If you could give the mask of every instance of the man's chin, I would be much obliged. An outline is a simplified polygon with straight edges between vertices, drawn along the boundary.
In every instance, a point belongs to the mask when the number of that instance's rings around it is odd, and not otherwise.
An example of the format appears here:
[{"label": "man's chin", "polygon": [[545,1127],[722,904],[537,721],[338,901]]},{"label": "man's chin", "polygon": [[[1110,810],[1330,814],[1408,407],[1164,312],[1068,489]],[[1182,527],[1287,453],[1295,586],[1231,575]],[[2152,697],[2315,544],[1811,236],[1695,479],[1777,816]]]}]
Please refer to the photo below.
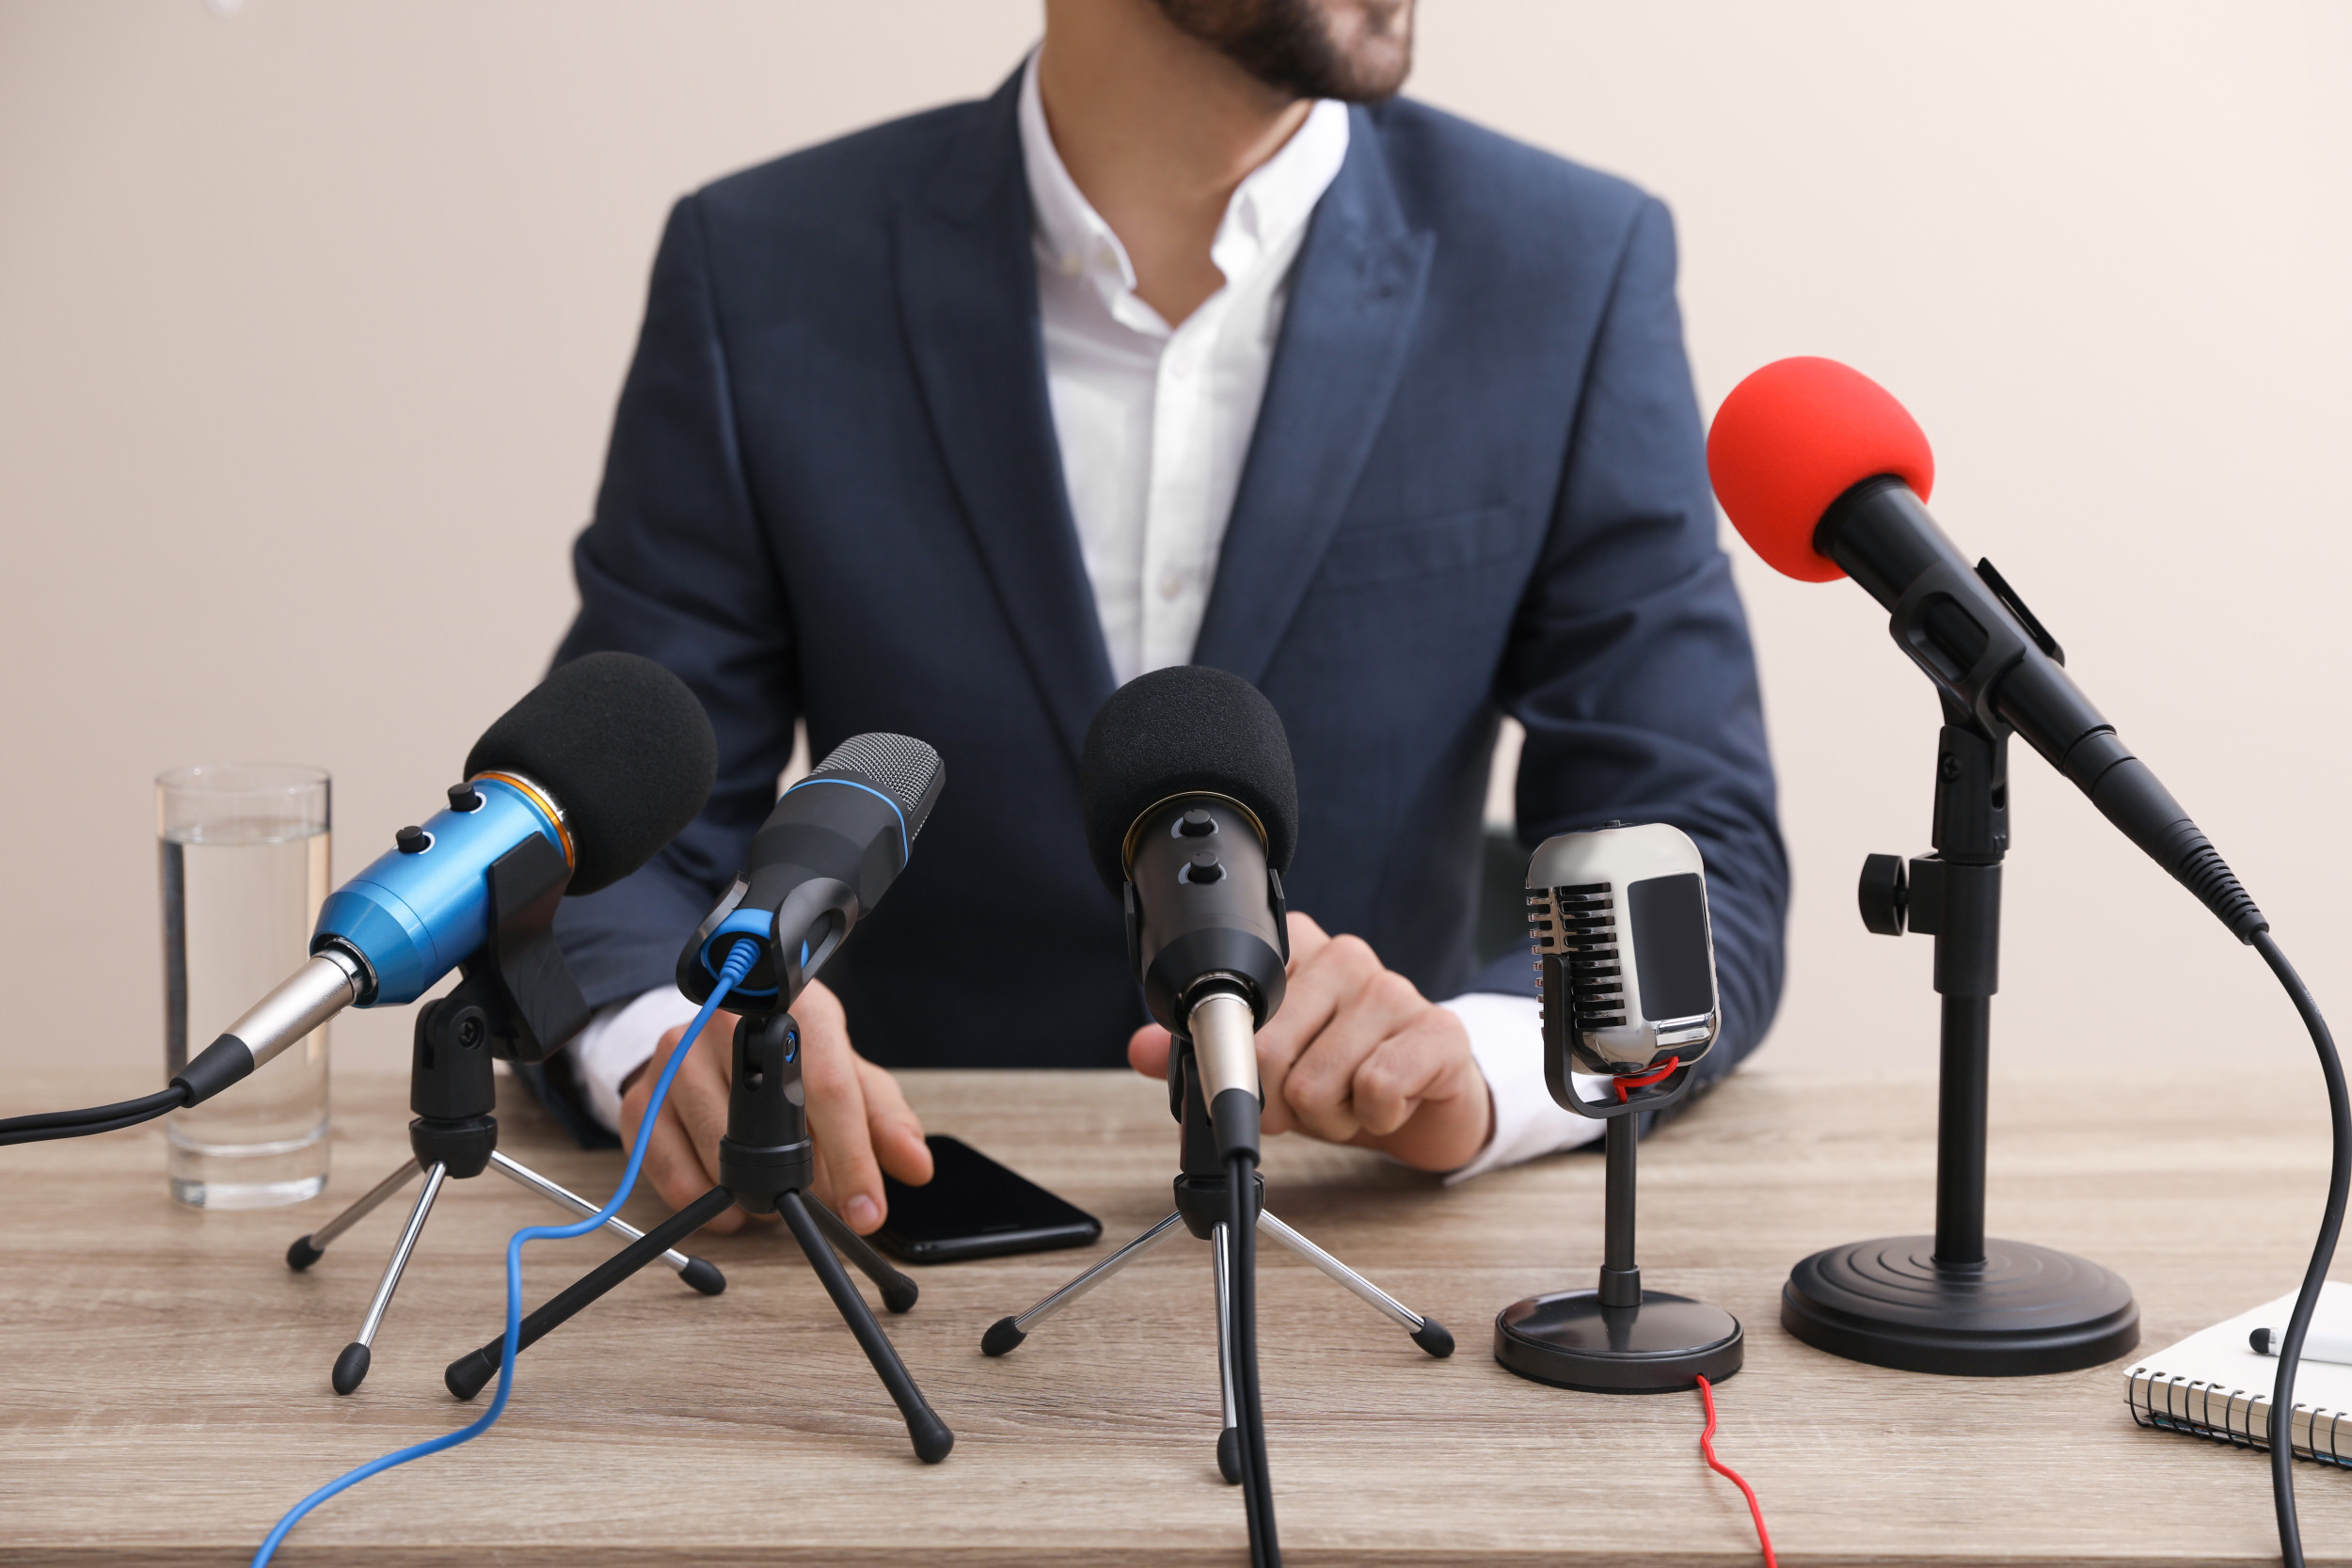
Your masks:
[{"label": "man's chin", "polygon": [[1155,0],[1165,14],[1182,30],[1212,45],[1263,84],[1291,97],[1370,103],[1385,101],[1401,89],[1410,71],[1412,0]]}]

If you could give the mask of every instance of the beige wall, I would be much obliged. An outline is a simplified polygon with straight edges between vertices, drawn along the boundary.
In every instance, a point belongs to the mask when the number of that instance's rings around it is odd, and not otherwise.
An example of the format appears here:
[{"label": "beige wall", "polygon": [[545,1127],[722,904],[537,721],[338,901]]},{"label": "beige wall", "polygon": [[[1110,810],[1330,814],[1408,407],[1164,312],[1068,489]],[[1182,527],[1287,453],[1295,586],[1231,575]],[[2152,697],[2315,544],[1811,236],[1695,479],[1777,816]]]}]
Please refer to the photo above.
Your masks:
[{"label": "beige wall", "polygon": [[[994,85],[1037,29],[1035,1],[249,0],[224,18],[196,0],[0,0],[0,728],[10,895],[0,907],[0,1056],[152,1057],[158,1026],[150,776],[162,766],[215,757],[310,760],[335,771],[342,874],[432,805],[482,722],[533,680],[573,607],[564,550],[587,513],[661,214],[674,196],[718,173],[854,126]],[[2352,11],[2338,4],[1594,4],[1544,0],[1425,0],[1420,95],[1660,192],[1679,217],[1690,337],[1708,408],[1755,364],[1792,352],[1848,357],[1906,399],[1937,445],[1937,512],[1965,547],[1991,554],[2068,646],[2074,670],[2244,873],[2323,997],[2352,1021],[2342,957],[2352,929],[2337,838],[2344,762],[2344,446],[2352,360]],[[1787,583],[1745,560],[1798,878],[1790,988],[1771,1055],[1907,1065],[1932,1050],[1928,942],[1867,938],[1851,913],[1851,878],[1867,850],[1924,851],[1935,706],[1858,590]],[[2145,1052],[2277,1058],[2307,1050],[2254,959],[2021,753],[1999,1049],[2061,1079]],[[392,1013],[339,1025],[345,1057],[404,1052],[405,1021]]]}]

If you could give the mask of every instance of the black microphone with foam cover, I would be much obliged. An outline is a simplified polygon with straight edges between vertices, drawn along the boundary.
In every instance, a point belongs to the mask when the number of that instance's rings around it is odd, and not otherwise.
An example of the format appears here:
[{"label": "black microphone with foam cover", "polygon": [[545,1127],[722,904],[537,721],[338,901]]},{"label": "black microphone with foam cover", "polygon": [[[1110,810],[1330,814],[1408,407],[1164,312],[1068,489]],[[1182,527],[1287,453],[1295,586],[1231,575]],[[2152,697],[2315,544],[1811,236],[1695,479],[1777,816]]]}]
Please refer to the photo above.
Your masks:
[{"label": "black microphone with foam cover", "polygon": [[1089,847],[1101,875],[1123,897],[1130,960],[1152,1018],[1192,1046],[1221,1157],[1257,1149],[1259,1091],[1253,1035],[1281,1006],[1288,956],[1281,881],[1296,843],[1295,779],[1285,730],[1271,705],[1249,682],[1213,667],[1176,666],[1147,673],[1113,693],[1090,725],[1081,758],[1081,800]]},{"label": "black microphone with foam cover", "polygon": [[1270,702],[1245,679],[1207,666],[1177,666],[1144,674],[1111,695],[1090,725],[1081,755],[1080,792],[1088,845],[1099,873],[1123,897],[1130,959],[1152,1016],[1174,1036],[1168,1074],[1172,1106],[1184,1127],[1179,1207],[1200,1236],[1209,1234],[1186,1201],[1214,1196],[1231,1254],[1230,1334],[1236,1441],[1229,1476],[1244,1485],[1253,1561],[1279,1561],[1258,1380],[1254,1299],[1254,1254],[1262,1105],[1254,1037],[1282,1003],[1288,953],[1281,876],[1291,865],[1297,830],[1296,786],[1287,735]]},{"label": "black microphone with foam cover", "polygon": [[1221,670],[1196,665],[1162,668],[1125,685],[1104,705],[1088,731],[1081,762],[1081,797],[1088,845],[1100,876],[1125,898],[1130,955],[1154,1019],[1180,1035],[1203,986],[1241,990],[1259,1026],[1279,1006],[1287,952],[1280,881],[1295,850],[1297,816],[1295,773],[1285,730],[1270,703],[1250,683]]}]

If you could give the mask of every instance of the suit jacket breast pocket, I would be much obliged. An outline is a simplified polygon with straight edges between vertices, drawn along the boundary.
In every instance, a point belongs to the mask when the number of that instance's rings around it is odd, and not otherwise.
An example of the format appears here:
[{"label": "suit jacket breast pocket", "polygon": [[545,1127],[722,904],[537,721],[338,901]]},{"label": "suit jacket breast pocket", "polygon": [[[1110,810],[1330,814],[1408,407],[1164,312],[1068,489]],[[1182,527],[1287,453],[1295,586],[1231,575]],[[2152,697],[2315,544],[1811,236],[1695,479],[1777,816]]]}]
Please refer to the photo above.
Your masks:
[{"label": "suit jacket breast pocket", "polygon": [[1492,567],[1519,556],[1532,546],[1518,510],[1505,502],[1404,522],[1343,526],[1334,536],[1309,592],[1316,595],[1355,593],[1441,578],[1480,567]]}]

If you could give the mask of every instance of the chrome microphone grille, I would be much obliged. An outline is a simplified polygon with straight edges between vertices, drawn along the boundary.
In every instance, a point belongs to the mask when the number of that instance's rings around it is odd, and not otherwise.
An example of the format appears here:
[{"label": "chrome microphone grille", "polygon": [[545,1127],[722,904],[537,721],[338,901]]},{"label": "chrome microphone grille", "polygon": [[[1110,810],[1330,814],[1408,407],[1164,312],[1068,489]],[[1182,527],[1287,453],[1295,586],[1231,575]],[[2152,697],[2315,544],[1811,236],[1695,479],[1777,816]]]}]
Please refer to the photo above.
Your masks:
[{"label": "chrome microphone grille", "polygon": [[1577,1029],[1587,1030],[1622,1026],[1627,1019],[1614,903],[1611,884],[1604,882],[1530,891],[1528,898],[1531,942],[1540,977],[1543,956],[1555,954],[1565,958],[1570,989],[1569,1004]]}]

